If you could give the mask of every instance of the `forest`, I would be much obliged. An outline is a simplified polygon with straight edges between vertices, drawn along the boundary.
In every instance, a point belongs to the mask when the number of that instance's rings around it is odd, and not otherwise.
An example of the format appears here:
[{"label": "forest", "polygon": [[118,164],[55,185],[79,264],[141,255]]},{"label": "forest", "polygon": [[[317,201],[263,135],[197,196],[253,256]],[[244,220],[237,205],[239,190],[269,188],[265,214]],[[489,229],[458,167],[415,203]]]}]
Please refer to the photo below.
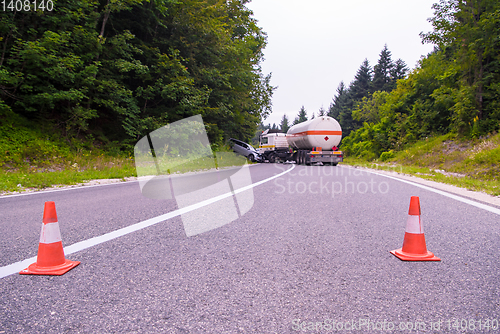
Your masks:
[{"label": "forest", "polygon": [[422,43],[431,43],[435,46],[434,51],[421,59],[417,67],[408,73],[405,64],[400,60],[393,62],[386,47],[381,52],[379,60],[372,70],[367,61],[361,65],[352,83],[347,88],[341,81],[327,114],[339,120],[345,135],[341,148],[350,155],[370,159],[390,157],[393,152],[419,140],[434,136],[453,133],[464,139],[478,138],[499,131],[500,125],[500,2],[491,0],[442,0],[433,5],[434,15],[430,20],[434,31],[421,33]]},{"label": "forest", "polygon": [[[71,144],[75,139],[99,143],[119,143],[121,149],[130,151],[139,138],[163,125],[201,113],[210,141],[216,149],[230,137],[250,141],[263,127],[262,121],[271,113],[273,88],[270,74],[262,73],[261,65],[267,37],[246,5],[250,0],[48,0],[44,7],[15,9],[18,1],[4,11],[0,23],[0,125],[4,139],[13,119],[21,117],[50,133],[56,133]],[[386,44],[373,68],[365,59],[351,83],[340,82],[328,110],[319,110],[318,115],[329,115],[339,120],[343,130],[342,149],[349,155],[373,159],[386,156],[418,140],[452,132],[463,138],[477,138],[499,131],[500,124],[500,3],[492,0],[441,0],[433,6],[432,31],[421,33],[422,42],[434,44],[434,51],[422,57],[416,68],[410,70],[402,59],[394,60]],[[285,132],[291,125],[308,119],[303,106],[294,121],[284,117],[280,126]]]},{"label": "forest", "polygon": [[211,143],[216,147],[229,137],[248,139],[254,135],[257,126],[271,111],[271,99],[274,88],[270,84],[270,75],[263,74],[260,65],[267,38],[245,5],[249,0],[54,0],[40,2],[35,9],[32,2],[26,7],[14,6],[25,3],[17,0],[4,10],[0,24],[0,122],[4,131],[10,120],[20,117],[43,128],[45,132],[58,133],[70,143],[76,139],[100,143],[118,142],[123,150],[130,150],[138,139],[163,125],[194,115],[201,114]]},{"label": "forest", "polygon": [[[452,133],[465,140],[478,138],[499,131],[500,125],[500,2],[492,0],[443,0],[433,5],[434,15],[430,20],[434,31],[421,33],[422,42],[434,44],[434,51],[421,58],[416,68],[410,71],[402,59],[393,61],[387,45],[381,50],[377,64],[372,67],[366,59],[360,66],[352,82],[348,85],[341,81],[327,111],[320,109],[318,115],[328,115],[338,120],[343,130],[341,149],[349,155],[371,160],[390,157],[393,151],[397,151],[421,139]],[[286,131],[292,125],[307,119],[306,109],[302,107],[293,122],[284,116],[279,126]]]}]

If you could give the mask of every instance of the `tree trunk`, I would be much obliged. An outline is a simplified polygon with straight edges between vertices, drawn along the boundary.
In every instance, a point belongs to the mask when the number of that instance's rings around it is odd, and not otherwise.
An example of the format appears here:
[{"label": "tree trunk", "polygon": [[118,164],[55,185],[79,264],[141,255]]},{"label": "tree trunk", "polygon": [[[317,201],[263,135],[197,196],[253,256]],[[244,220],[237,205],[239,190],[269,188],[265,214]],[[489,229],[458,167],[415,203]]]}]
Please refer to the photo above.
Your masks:
[{"label": "tree trunk", "polygon": [[[8,34],[6,35],[3,48],[1,57],[0,62],[0,66],[2,66],[4,61],[6,50],[9,38],[12,34],[14,27],[15,26],[12,26]],[[14,13],[12,22],[14,22],[15,21],[15,17],[17,12],[15,11]],[[23,21],[24,23],[24,20]]]},{"label": "tree trunk", "polygon": [[100,36],[101,38],[104,37],[105,28],[107,21],[109,18],[111,9],[110,4],[110,0],[108,0],[106,7],[106,12],[105,12],[101,28]]},{"label": "tree trunk", "polygon": [[482,120],[483,112],[483,76],[484,70],[483,61],[482,57],[483,55],[482,51],[480,51],[478,56],[479,66],[478,74],[476,76],[476,81],[477,85],[476,92],[476,99],[478,107],[478,118]]}]

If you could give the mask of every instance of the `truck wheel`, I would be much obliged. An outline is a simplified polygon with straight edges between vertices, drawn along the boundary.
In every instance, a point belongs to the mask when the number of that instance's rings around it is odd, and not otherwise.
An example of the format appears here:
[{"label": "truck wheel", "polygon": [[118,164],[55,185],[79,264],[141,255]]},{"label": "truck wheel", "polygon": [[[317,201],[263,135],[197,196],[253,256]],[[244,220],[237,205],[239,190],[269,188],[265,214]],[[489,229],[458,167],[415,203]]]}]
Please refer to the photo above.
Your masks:
[{"label": "truck wheel", "polygon": [[271,153],[269,156],[269,162],[271,163],[275,163],[276,161],[276,155],[275,153]]},{"label": "truck wheel", "polygon": [[332,166],[337,166],[338,163],[332,163]]},{"label": "truck wheel", "polygon": [[303,160],[303,152],[304,151],[300,150],[298,152],[298,164],[301,165],[304,163]]}]

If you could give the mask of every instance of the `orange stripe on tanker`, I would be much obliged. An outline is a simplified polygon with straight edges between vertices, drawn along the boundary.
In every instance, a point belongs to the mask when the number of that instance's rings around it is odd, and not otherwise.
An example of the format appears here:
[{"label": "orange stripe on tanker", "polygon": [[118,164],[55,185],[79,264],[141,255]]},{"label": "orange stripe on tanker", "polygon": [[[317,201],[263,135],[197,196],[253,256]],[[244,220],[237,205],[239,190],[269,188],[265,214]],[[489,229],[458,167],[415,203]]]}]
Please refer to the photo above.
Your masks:
[{"label": "orange stripe on tanker", "polygon": [[342,135],[342,131],[338,131],[322,130],[311,130],[309,131],[305,131],[293,134],[289,134],[288,136],[297,136],[316,135]]}]

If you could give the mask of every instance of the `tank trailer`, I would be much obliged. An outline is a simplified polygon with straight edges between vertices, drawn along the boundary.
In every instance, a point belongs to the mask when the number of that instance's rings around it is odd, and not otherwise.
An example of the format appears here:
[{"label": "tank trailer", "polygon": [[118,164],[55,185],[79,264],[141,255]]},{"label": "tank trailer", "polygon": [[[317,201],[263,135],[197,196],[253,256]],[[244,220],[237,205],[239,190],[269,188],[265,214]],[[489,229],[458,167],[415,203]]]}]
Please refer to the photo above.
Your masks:
[{"label": "tank trailer", "polygon": [[264,159],[272,163],[277,162],[295,161],[297,164],[308,165],[319,162],[326,164],[330,164],[334,166],[343,161],[343,153],[337,149],[342,137],[342,131],[340,125],[334,118],[327,116],[321,116],[311,120],[297,124],[289,128],[286,134],[272,130],[266,130],[260,135],[259,152]]}]

